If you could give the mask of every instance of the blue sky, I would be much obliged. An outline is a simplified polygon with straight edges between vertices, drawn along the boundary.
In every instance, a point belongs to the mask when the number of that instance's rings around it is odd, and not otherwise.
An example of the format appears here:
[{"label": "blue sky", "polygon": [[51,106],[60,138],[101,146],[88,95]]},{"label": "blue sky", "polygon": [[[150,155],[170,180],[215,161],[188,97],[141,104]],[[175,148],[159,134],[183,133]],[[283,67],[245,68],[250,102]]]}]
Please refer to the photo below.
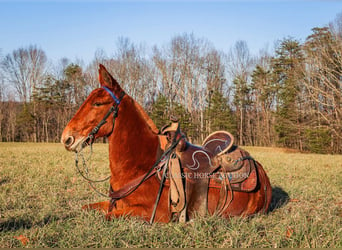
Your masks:
[{"label": "blue sky", "polygon": [[45,51],[50,59],[57,60],[63,57],[73,60],[77,58],[83,59],[87,63],[93,59],[96,50],[103,49],[109,56],[115,52],[115,44],[119,37],[127,37],[136,43],[144,43],[148,46],[167,44],[173,36],[187,32],[193,32],[196,37],[203,37],[211,41],[216,48],[227,52],[237,40],[246,40],[252,53],[256,54],[268,44],[271,49],[276,40],[290,36],[303,41],[310,34],[313,27],[323,26],[334,20],[337,14],[342,13],[342,1],[273,1],[269,0],[239,1],[145,1],[112,1],[108,0],[96,1],[36,1],[0,0],[0,46],[1,54],[4,55],[20,47],[25,47],[31,44],[36,44]]}]

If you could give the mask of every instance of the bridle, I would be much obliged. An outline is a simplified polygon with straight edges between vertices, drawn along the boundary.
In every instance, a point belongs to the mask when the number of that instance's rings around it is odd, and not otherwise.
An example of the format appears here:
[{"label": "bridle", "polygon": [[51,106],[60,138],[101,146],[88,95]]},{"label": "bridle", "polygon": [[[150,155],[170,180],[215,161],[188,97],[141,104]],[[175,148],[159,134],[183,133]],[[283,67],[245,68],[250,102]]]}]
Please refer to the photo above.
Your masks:
[{"label": "bridle", "polygon": [[[75,165],[78,172],[89,184],[94,191],[100,195],[107,198],[109,196],[99,191],[95,188],[94,183],[98,183],[106,181],[110,179],[110,175],[102,179],[96,180],[90,178],[87,163],[90,159],[93,151],[92,146],[95,140],[96,135],[102,126],[106,123],[109,116],[113,113],[113,123],[111,131],[107,136],[107,137],[111,135],[114,129],[115,125],[115,120],[118,115],[118,109],[121,102],[126,92],[121,91],[119,99],[109,88],[105,86],[101,87],[113,98],[114,102],[110,109],[107,112],[101,121],[93,128],[84,141],[81,146],[81,150],[75,153]],[[82,149],[87,146],[90,146],[90,153],[87,160],[82,153]],[[84,170],[83,172],[79,167],[79,154],[81,157]]]}]

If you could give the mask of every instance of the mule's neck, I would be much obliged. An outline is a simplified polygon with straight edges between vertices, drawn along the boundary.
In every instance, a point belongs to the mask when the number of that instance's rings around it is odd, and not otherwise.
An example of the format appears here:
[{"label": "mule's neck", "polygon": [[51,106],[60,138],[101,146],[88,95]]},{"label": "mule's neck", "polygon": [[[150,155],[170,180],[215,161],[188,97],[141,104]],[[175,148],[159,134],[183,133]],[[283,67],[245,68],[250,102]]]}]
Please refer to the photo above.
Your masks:
[{"label": "mule's neck", "polygon": [[124,184],[146,173],[153,165],[156,162],[159,148],[159,141],[158,136],[151,129],[148,124],[135,106],[133,100],[129,99],[124,99],[120,105],[118,116],[115,122],[114,130],[112,134],[109,138],[109,152],[110,166],[112,177],[111,183],[114,189],[118,188]]}]

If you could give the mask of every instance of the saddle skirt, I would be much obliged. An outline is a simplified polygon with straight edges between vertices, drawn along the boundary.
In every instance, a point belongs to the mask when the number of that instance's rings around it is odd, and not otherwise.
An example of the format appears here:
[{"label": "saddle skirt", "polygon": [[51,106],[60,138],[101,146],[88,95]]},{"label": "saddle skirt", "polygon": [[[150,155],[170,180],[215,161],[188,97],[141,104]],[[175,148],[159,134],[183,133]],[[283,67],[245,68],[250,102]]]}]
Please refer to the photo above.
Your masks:
[{"label": "saddle skirt", "polygon": [[[234,145],[234,138],[229,132],[223,131],[218,131],[211,134],[204,140],[202,146],[197,146],[188,142],[185,136],[179,129],[179,124],[177,120],[173,120],[171,124],[162,128],[161,134],[166,135],[170,146],[171,142],[179,141],[174,151],[170,156],[168,169],[169,173],[169,206],[171,214],[176,220],[185,221],[189,218],[193,217],[195,213],[202,215],[206,214],[208,210],[208,192],[209,188],[216,188],[220,189],[220,198],[217,207],[218,213],[222,213],[227,209],[233,198],[233,191],[242,192],[251,192],[257,187],[258,179],[255,162],[248,152]],[[228,202],[228,196],[230,196],[230,200]]]}]

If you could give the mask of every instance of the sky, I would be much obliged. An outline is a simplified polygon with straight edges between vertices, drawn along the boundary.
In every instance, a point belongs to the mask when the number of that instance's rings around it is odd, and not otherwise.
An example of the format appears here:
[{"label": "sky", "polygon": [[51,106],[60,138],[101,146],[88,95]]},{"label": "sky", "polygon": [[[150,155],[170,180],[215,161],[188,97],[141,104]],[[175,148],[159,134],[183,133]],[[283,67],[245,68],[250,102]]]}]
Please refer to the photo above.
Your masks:
[{"label": "sky", "polygon": [[126,37],[136,44],[142,43],[150,47],[167,45],[174,36],[192,32],[198,38],[204,38],[210,41],[215,48],[226,52],[239,40],[246,41],[250,50],[254,54],[267,47],[272,49],[275,41],[288,37],[292,37],[303,42],[307,36],[311,34],[311,28],[325,26],[336,18],[337,14],[342,13],[342,1],[278,0],[251,1],[245,0],[239,1],[235,0],[207,1],[203,0],[167,1],[163,0],[155,1],[132,0],[120,1],[112,0],[86,1],[76,0],[71,1],[59,0],[32,1],[26,0],[0,0],[0,54],[5,55],[21,47],[27,47],[32,44],[37,46],[44,50],[49,58],[56,61],[64,57],[74,60],[81,59],[86,63],[90,62],[94,57],[96,51],[103,50],[109,57],[115,53],[116,43],[119,37]]}]

